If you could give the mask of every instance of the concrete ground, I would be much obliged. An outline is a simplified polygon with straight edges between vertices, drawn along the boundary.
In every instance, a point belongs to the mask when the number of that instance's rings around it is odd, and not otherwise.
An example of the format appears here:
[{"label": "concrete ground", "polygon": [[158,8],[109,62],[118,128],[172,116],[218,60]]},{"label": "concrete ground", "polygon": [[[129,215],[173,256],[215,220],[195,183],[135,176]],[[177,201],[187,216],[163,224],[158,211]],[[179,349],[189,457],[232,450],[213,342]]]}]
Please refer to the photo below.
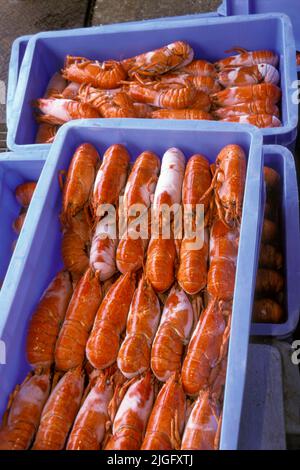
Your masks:
[{"label": "concrete ground", "polygon": [[[123,1],[117,0],[0,0],[0,83],[2,95],[7,83],[7,76],[11,47],[15,38],[22,35],[33,34],[45,30],[65,29],[77,27],[146,19],[167,16],[171,16],[212,11],[216,10],[222,0],[127,0]],[[5,103],[0,102],[0,150],[5,147]]]},{"label": "concrete ground", "polygon": [[118,22],[139,20],[169,16],[215,11],[221,3],[221,0],[149,0],[125,0],[120,2],[119,0],[96,0],[94,10],[92,21],[92,25],[106,24]]},{"label": "concrete ground", "polygon": [[[7,83],[7,76],[11,47],[15,38],[23,35],[32,34],[45,30],[51,30],[78,27],[84,26],[87,18],[87,13],[91,3],[94,3],[87,0],[0,0],[0,78],[1,92]],[[0,123],[5,123],[5,105],[1,99],[0,108]],[[3,140],[4,124],[0,125],[0,150],[3,146]]]}]

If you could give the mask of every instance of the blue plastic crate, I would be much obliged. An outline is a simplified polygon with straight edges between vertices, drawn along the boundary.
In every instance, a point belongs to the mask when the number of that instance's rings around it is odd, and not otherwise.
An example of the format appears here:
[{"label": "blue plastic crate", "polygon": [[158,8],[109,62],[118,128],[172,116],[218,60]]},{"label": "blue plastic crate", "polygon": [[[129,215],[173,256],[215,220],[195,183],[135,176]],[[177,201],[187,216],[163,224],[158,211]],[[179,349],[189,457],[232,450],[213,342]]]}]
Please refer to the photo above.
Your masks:
[{"label": "blue plastic crate", "polygon": [[284,265],[286,314],[286,322],[277,324],[265,323],[252,323],[251,334],[256,335],[267,335],[279,337],[281,339],[290,336],[296,328],[299,320],[300,304],[300,246],[299,211],[299,200],[295,162],[292,154],[286,147],[269,145],[264,147],[264,165],[270,166],[280,174],[281,178],[281,189],[282,201],[281,210]]},{"label": "blue plastic crate", "polygon": [[0,379],[2,392],[0,396],[0,410],[2,414],[8,396],[15,384],[23,378],[29,368],[25,358],[25,341],[28,322],[43,291],[53,276],[62,265],[60,252],[61,234],[58,217],[61,207],[61,192],[57,176],[60,170],[67,169],[75,149],[83,142],[89,142],[96,146],[101,155],[110,144],[117,143],[126,144],[133,162],[142,150],[151,149],[161,157],[167,148],[177,145],[188,158],[196,152],[205,154],[211,162],[215,161],[217,154],[224,145],[234,143],[241,145],[248,156],[247,172],[237,268],[230,343],[222,429],[221,449],[237,448],[239,426],[243,396],[253,299],[264,201],[262,170],[262,134],[252,126],[240,126],[235,124],[192,121],[187,129],[185,123],[178,121],[163,121],[158,128],[152,120],[111,120],[83,120],[69,123],[61,128],[51,149],[38,184],[31,208],[31,223],[27,225],[28,230],[18,245],[6,278],[6,284],[0,294],[0,338],[6,342],[8,364],[0,367]]},{"label": "blue plastic crate", "polygon": [[[19,73],[22,62],[29,39],[33,37],[33,35],[27,35],[16,38],[12,45],[10,61],[9,66],[8,76],[7,97],[6,114],[7,128],[10,126],[13,104],[16,89],[18,81]],[[207,18],[219,16],[217,12],[207,12],[209,13],[197,14],[185,15],[173,17],[164,17],[162,21],[184,20],[199,18]],[[127,22],[126,25],[133,24],[144,24],[156,22],[162,20],[162,18],[155,18],[153,19],[143,20],[141,21]]]},{"label": "blue plastic crate", "polygon": [[[26,237],[27,228],[31,223],[31,206],[29,209],[23,227],[19,236],[15,233],[12,226],[13,222],[19,214],[21,207],[17,201],[14,193],[17,186],[22,183],[27,181],[38,180],[45,162],[46,154],[42,155],[38,154],[33,157],[29,154],[15,154],[11,152],[1,153],[0,166],[0,215],[1,219],[0,242],[0,279],[3,284],[1,290],[5,291],[6,280],[4,281],[5,277],[13,252],[12,244],[18,239],[18,245],[23,244]],[[15,277],[16,273],[13,270],[13,276],[10,282],[15,282]]]},{"label": "blue plastic crate", "polygon": [[[276,51],[280,57],[281,85],[283,93],[282,104],[282,112],[283,128],[262,129],[265,143],[280,143],[289,144],[295,139],[298,116],[297,105],[291,98],[293,91],[290,84],[296,79],[296,68],[294,58],[295,50],[291,24],[285,15],[271,14],[222,18],[213,18],[163,21],[159,20],[147,23],[111,25],[84,29],[43,33],[38,34],[30,39],[21,68],[14,104],[13,117],[8,133],[8,145],[10,149],[25,148],[29,150],[35,148],[50,149],[49,144],[38,145],[33,144],[37,127],[32,110],[32,100],[42,96],[52,74],[63,66],[64,57],[68,54],[81,55],[104,60],[110,58],[119,59],[140,53],[179,39],[188,41],[195,50],[196,56],[214,61],[224,56],[224,51],[237,44],[250,49],[268,48]],[[161,126],[158,121],[156,127]]]}]

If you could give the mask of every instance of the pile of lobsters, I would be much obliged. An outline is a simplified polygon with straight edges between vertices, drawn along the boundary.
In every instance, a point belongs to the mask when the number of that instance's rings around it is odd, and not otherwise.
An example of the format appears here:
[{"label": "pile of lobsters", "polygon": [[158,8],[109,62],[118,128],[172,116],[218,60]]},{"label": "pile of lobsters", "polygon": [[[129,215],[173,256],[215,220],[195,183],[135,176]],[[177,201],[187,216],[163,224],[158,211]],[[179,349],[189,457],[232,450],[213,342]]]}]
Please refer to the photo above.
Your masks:
[{"label": "pile of lobsters", "polygon": [[[10,399],[0,432],[0,449],[21,449],[217,449],[219,443],[232,307],[246,171],[246,156],[242,147],[232,144],[221,149],[212,166],[204,155],[196,154],[187,159],[178,148],[169,148],[161,158],[151,151],[141,152],[131,168],[129,152],[124,145],[116,144],[106,149],[101,163],[96,148],[86,143],[78,147],[66,172],[61,170],[62,202],[61,214],[63,269],[57,273],[45,291],[28,324],[26,352],[32,369],[22,385],[16,388]],[[115,212],[117,222],[121,216],[127,223],[123,232],[108,217]],[[146,237],[135,237],[137,221],[141,226],[145,217]],[[184,222],[182,232],[178,237],[178,220],[186,220],[190,217],[192,231]],[[154,218],[157,222],[156,233],[151,229]],[[130,210],[138,204],[139,214]],[[202,217],[198,217],[198,206],[202,207]]]},{"label": "pile of lobsters", "polygon": [[139,118],[217,120],[247,123],[263,128],[281,126],[279,104],[281,97],[281,91],[279,87],[278,56],[270,50],[247,51],[243,49],[231,49],[237,54],[211,63],[206,60],[195,59],[194,49],[184,41],[177,41],[159,49],[121,60],[107,60],[103,62],[82,57],[67,56],[63,69],[52,77],[43,97],[34,101],[34,113],[39,124],[36,139],[36,143],[51,143],[54,139],[58,127],[69,120],[81,118]]}]

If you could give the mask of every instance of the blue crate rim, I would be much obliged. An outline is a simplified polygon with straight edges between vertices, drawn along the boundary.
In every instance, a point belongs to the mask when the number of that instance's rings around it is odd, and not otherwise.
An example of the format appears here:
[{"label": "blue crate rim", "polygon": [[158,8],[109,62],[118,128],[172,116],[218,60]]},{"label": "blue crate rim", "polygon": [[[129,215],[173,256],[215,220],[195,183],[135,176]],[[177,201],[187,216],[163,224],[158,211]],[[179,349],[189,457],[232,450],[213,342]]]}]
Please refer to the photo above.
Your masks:
[{"label": "blue crate rim", "polygon": [[[68,30],[63,30],[46,32],[42,32],[32,36],[29,40],[25,53],[21,67],[13,105],[13,112],[17,117],[14,121],[14,125],[8,129],[7,140],[7,145],[10,150],[25,149],[28,151],[34,148],[37,150],[49,149],[51,144],[16,144],[15,141],[23,104],[25,100],[26,87],[21,85],[28,82],[36,41],[48,38],[60,38],[78,35],[91,36],[98,32],[104,34],[108,34],[116,32],[126,32],[146,30],[151,30],[156,31],[168,29],[174,27],[197,26],[213,24],[217,21],[221,24],[242,22],[246,23],[275,18],[281,20],[286,33],[285,37],[289,43],[294,44],[294,40],[292,26],[290,19],[287,15],[278,13],[271,14],[243,15],[231,17],[223,17],[219,16],[206,18],[200,18],[181,20],[172,20],[168,21],[164,24],[160,21],[155,22],[126,24],[106,25]],[[298,109],[297,104],[292,102],[292,95],[295,90],[286,83],[285,93],[290,109],[294,112],[288,113],[286,125],[281,128],[269,128],[259,130],[264,135],[279,138],[283,135],[293,132],[295,133],[298,121]],[[293,53],[295,52],[294,47],[289,47],[284,57],[285,63],[284,69],[287,76],[297,78],[296,66]],[[285,142],[286,145],[291,142]]]},{"label": "blue crate rim", "polygon": [[32,36],[29,41],[35,41],[39,39],[66,37],[76,35],[83,35],[88,36],[93,35],[98,32],[110,34],[110,33],[122,31],[132,31],[155,30],[168,29],[171,27],[177,27],[180,25],[183,27],[190,24],[213,24],[216,19],[222,23],[243,22],[249,23],[248,22],[256,21],[260,19],[264,20],[267,18],[282,18],[283,20],[291,25],[291,22],[289,16],[283,13],[271,13],[269,14],[237,15],[233,16],[216,16],[204,18],[200,17],[183,19],[176,19],[176,17],[170,17],[167,24],[163,24],[164,18],[157,18],[157,21],[151,20],[146,23],[144,22],[137,22],[119,23],[96,26],[85,28],[78,28],[72,29],[40,32]]},{"label": "blue crate rim", "polygon": [[20,151],[14,151],[0,152],[0,166],[2,162],[33,162],[37,160],[41,160],[45,162],[48,155],[47,151],[40,152],[42,151],[28,152],[23,151],[18,150]]},{"label": "blue crate rim", "polygon": [[[260,227],[259,215],[261,204],[261,193],[253,188],[262,187],[262,134],[252,126],[246,126],[242,127],[236,124],[226,123],[195,121],[187,128],[184,121],[163,121],[159,123],[159,127],[151,120],[138,121],[133,119],[123,120],[112,119],[99,122],[92,120],[80,120],[71,122],[65,125],[60,129],[44,166],[36,192],[36,198],[32,202],[32,214],[35,210],[35,220],[28,235],[32,241],[34,233],[42,208],[37,203],[39,199],[43,203],[50,188],[54,176],[56,157],[60,154],[67,133],[77,127],[90,127],[102,129],[119,128],[125,130],[129,128],[140,130],[147,129],[159,131],[180,129],[187,133],[197,131],[242,134],[247,133],[251,135],[252,140],[248,159],[248,169],[245,190],[245,199],[249,201],[244,207],[242,220],[239,253],[247,251],[253,254],[248,257],[248,265],[252,263],[253,267],[252,277],[256,271],[255,260]],[[239,341],[230,341],[228,361],[229,365],[225,389],[224,408],[224,416],[235,416],[235,419],[223,419],[221,439],[221,449],[237,448],[240,416],[242,407],[243,393],[245,382],[246,363],[249,341],[244,341],[245,345]],[[234,331],[239,331],[243,337],[250,338],[250,332],[251,314],[246,322],[241,320],[241,311],[250,311],[254,294],[254,287],[242,295],[242,290],[239,286],[243,277],[249,278],[249,267],[245,272],[239,254],[237,262],[237,270],[232,319],[232,327]],[[247,213],[249,204],[253,208],[252,225],[250,229],[245,227],[244,218],[249,217]],[[243,378],[240,382],[242,392],[236,392],[233,378],[238,376]],[[232,405],[228,403],[227,396],[234,398],[234,410],[231,409]],[[31,244],[27,242],[24,251],[28,252]],[[243,358],[241,361],[236,361],[237,356]],[[249,174],[257,176],[249,178]],[[20,261],[16,255],[18,263]]]}]

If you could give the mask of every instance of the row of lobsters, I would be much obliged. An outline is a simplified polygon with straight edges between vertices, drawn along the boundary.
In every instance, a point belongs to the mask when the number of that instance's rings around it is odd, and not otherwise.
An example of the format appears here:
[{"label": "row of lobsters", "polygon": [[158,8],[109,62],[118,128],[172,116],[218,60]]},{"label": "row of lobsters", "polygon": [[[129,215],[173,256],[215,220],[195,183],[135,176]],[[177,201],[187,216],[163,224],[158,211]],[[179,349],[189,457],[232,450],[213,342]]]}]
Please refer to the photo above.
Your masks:
[{"label": "row of lobsters", "polygon": [[[129,151],[122,145],[113,145],[105,151],[101,164],[97,150],[91,144],[82,144],[76,151],[66,172],[60,174],[62,189],[62,206],[61,213],[63,270],[59,271],[46,289],[29,322],[27,334],[27,359],[33,370],[11,396],[0,432],[0,448],[11,449],[177,449],[216,449],[219,443],[232,307],[246,171],[246,155],[239,145],[228,145],[221,150],[212,166],[204,155],[194,154],[187,162],[183,153],[177,148],[168,149],[161,159],[151,151],[142,151],[131,168]],[[146,239],[133,236],[133,229],[142,216],[129,210],[137,204],[158,221],[158,231],[154,234],[150,229]],[[121,233],[112,229],[106,218],[109,206],[128,221],[127,230]],[[191,232],[183,223],[182,237],[176,238],[176,215],[180,212],[184,220],[190,213],[197,230]],[[199,228],[196,219],[198,205],[203,205],[204,212]],[[199,231],[203,233],[202,244],[194,244]],[[168,237],[162,232],[168,224],[170,229]],[[123,192],[123,202],[120,206],[120,196]],[[170,208],[169,216],[164,210]]]},{"label": "row of lobsters", "polygon": [[237,54],[210,64],[207,60],[195,59],[192,47],[183,41],[177,41],[162,48],[119,61],[109,60],[102,62],[81,57],[67,56],[63,69],[52,77],[43,97],[34,101],[35,115],[39,125],[36,139],[36,143],[48,143],[52,142],[59,126],[72,119],[85,118],[140,118],[222,120],[253,124],[259,127],[273,127],[280,126],[280,111],[277,105],[280,101],[281,91],[278,85],[280,78],[277,68],[278,56],[271,51],[261,50],[250,52],[243,49],[233,49]]},{"label": "row of lobsters", "polygon": [[282,201],[281,186],[281,178],[278,172],[272,168],[264,166],[264,177],[266,188],[266,199],[263,226],[262,231],[259,265],[256,282],[256,296],[254,304],[253,318],[255,322],[274,323],[279,323],[285,320],[285,303],[286,299],[284,293],[285,284],[283,272],[284,264],[284,258],[282,252],[282,234],[281,205]]}]

